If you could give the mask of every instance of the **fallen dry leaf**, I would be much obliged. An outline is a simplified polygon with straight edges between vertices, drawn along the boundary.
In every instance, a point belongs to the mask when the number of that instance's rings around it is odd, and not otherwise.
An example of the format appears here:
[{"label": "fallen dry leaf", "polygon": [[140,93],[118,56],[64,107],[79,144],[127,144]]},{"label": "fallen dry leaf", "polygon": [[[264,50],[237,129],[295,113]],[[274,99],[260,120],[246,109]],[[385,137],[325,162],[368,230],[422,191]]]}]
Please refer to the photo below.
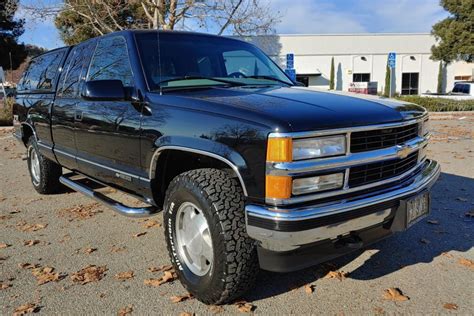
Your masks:
[{"label": "fallen dry leaf", "polygon": [[118,311],[117,315],[120,316],[124,316],[129,315],[131,314],[133,310],[133,306],[132,305],[128,305],[128,306],[122,308]]},{"label": "fallen dry leaf", "polygon": [[141,233],[134,234],[133,237],[139,237],[147,234],[147,232],[139,232]]},{"label": "fallen dry leaf", "polygon": [[209,309],[211,313],[216,314],[223,312],[224,312],[224,308],[220,306],[216,305],[211,305]]},{"label": "fallen dry leaf", "polygon": [[117,280],[124,281],[130,279],[134,277],[134,272],[132,271],[124,271],[126,272],[121,272],[115,275],[115,277]]},{"label": "fallen dry leaf", "polygon": [[310,294],[314,292],[314,290],[315,286],[310,284],[306,284],[304,287],[305,292],[308,294]]},{"label": "fallen dry leaf", "polygon": [[86,248],[84,251],[84,253],[88,254],[92,254],[91,253],[96,251],[98,249],[96,248]]},{"label": "fallen dry leaf", "polygon": [[106,266],[100,266],[90,265],[78,271],[71,276],[72,281],[83,285],[92,282],[96,282],[101,280],[107,270]]},{"label": "fallen dry leaf", "polygon": [[245,301],[238,301],[240,302],[235,302],[234,304],[240,312],[245,313],[249,313],[255,310],[256,306],[252,304]]},{"label": "fallen dry leaf", "polygon": [[77,206],[70,208],[63,209],[59,211],[59,216],[62,217],[68,217],[69,221],[78,220],[83,220],[88,219],[102,212],[98,207],[100,207],[100,203],[92,203],[85,205],[81,204]]},{"label": "fallen dry leaf", "polygon": [[458,305],[457,305],[453,303],[446,303],[442,306],[446,309],[451,310],[456,310],[458,309]]},{"label": "fallen dry leaf", "polygon": [[21,231],[26,232],[32,232],[40,230],[45,228],[46,226],[47,228],[47,224],[38,224],[40,223],[34,224],[28,224],[24,222],[20,222],[22,223],[17,224],[17,228]]},{"label": "fallen dry leaf", "polygon": [[161,227],[161,224],[157,221],[153,220],[149,220],[149,221],[144,222],[143,227],[149,229],[149,228],[158,227],[156,228]]},{"label": "fallen dry leaf", "polygon": [[1,280],[0,283],[0,290],[3,290],[8,288],[12,286],[12,284],[8,283],[3,283]]},{"label": "fallen dry leaf", "polygon": [[182,312],[178,315],[181,316],[193,316],[196,314],[192,313],[186,312]]},{"label": "fallen dry leaf", "polygon": [[474,269],[474,261],[463,258],[460,258],[458,261],[458,263],[471,269]]},{"label": "fallen dry leaf", "polygon": [[29,304],[22,305],[15,309],[13,316],[17,316],[24,315],[28,313],[35,313],[39,311],[39,307],[32,303],[27,303]]},{"label": "fallen dry leaf", "polygon": [[437,220],[428,220],[427,223],[434,225],[439,225],[439,221]]},{"label": "fallen dry leaf", "polygon": [[148,279],[144,280],[144,284],[146,285],[153,286],[159,286],[165,283],[174,281],[177,277],[177,276],[174,270],[168,270],[170,271],[165,271],[162,277],[158,279]]},{"label": "fallen dry leaf", "polygon": [[23,243],[24,246],[32,246],[40,243],[40,240],[25,240]]},{"label": "fallen dry leaf", "polygon": [[348,275],[348,273],[347,272],[339,271],[329,271],[324,278],[331,279],[339,279],[341,281],[347,277]]},{"label": "fallen dry leaf", "polygon": [[112,246],[110,252],[115,253],[117,253],[126,251],[126,247],[120,247]]},{"label": "fallen dry leaf", "polygon": [[51,282],[57,282],[63,278],[64,278],[64,276],[59,274],[59,273],[54,272],[54,268],[50,267],[45,267],[41,268],[34,268],[32,269],[32,273],[37,279],[37,281],[38,285],[42,285]]},{"label": "fallen dry leaf", "polygon": [[430,241],[427,239],[423,238],[419,240],[421,241],[420,242],[424,244],[430,244]]},{"label": "fallen dry leaf", "polygon": [[391,288],[384,290],[384,293],[383,297],[385,300],[400,301],[405,301],[409,300],[409,297],[404,295],[400,289],[398,288]]},{"label": "fallen dry leaf", "polygon": [[11,246],[11,245],[4,243],[0,243],[0,249],[3,249]]},{"label": "fallen dry leaf", "polygon": [[447,252],[443,252],[442,254],[441,252],[441,255],[446,257],[448,258],[452,258],[455,257],[451,254]]},{"label": "fallen dry leaf", "polygon": [[168,271],[174,268],[173,267],[172,265],[162,265],[164,266],[156,267],[149,267],[148,270],[149,271],[153,273],[154,272]]},{"label": "fallen dry leaf", "polygon": [[17,265],[19,266],[19,267],[23,269],[34,269],[39,267],[39,265],[35,264],[26,263],[22,263]]},{"label": "fallen dry leaf", "polygon": [[193,295],[190,293],[187,294],[182,296],[172,296],[170,299],[172,303],[177,303],[185,301],[193,298]]}]

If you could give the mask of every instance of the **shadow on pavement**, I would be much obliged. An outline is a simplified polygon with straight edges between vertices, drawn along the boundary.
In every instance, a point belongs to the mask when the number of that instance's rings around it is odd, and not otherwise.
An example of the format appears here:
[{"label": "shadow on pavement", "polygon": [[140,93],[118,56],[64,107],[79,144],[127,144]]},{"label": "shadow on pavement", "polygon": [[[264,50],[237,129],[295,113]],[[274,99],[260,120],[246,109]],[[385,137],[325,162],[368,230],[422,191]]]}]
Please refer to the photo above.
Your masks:
[{"label": "shadow on pavement", "polygon": [[[366,250],[378,251],[365,262],[361,266],[350,272],[348,278],[360,280],[370,280],[385,276],[404,267],[424,263],[429,263],[445,252],[453,251],[466,252],[474,246],[474,219],[467,217],[466,213],[474,208],[474,179],[446,173],[442,173],[432,192],[432,212],[428,218],[418,223],[405,232],[399,233],[370,246]],[[274,296],[287,292],[323,277],[329,270],[338,269],[349,263],[361,255],[364,250],[360,250],[334,260],[333,261],[300,271],[284,274],[261,271],[256,286],[253,291],[246,296],[246,300],[253,301]],[[427,220],[435,220],[440,224],[430,224]]]}]

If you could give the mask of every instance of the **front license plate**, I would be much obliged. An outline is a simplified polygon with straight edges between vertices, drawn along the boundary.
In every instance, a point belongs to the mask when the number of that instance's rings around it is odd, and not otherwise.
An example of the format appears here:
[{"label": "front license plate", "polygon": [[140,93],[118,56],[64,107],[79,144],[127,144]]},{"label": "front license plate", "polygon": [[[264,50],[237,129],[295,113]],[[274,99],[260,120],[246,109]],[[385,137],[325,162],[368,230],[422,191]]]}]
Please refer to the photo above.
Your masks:
[{"label": "front license plate", "polygon": [[409,199],[406,203],[407,207],[406,209],[407,213],[407,228],[414,224],[420,220],[428,215],[430,210],[430,197],[428,192],[425,192]]}]

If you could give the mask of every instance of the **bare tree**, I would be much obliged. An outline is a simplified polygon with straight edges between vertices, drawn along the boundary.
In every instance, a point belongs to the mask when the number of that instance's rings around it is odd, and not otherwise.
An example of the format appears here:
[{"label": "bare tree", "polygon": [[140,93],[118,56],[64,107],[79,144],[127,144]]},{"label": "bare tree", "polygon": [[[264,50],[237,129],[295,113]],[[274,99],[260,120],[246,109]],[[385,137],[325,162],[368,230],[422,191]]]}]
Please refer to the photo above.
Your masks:
[{"label": "bare tree", "polygon": [[[46,2],[39,0],[32,5],[23,5],[23,9],[27,11],[31,17],[41,19],[54,17],[56,23],[62,34],[73,38],[72,42],[84,40],[83,33],[88,37],[100,35],[119,30],[139,28],[173,30],[177,29],[194,30],[202,30],[218,34],[230,34],[243,35],[272,33],[274,25],[280,21],[280,13],[273,10],[267,0],[128,0],[65,0],[61,5],[50,5]],[[75,37],[79,32],[81,36]]]}]

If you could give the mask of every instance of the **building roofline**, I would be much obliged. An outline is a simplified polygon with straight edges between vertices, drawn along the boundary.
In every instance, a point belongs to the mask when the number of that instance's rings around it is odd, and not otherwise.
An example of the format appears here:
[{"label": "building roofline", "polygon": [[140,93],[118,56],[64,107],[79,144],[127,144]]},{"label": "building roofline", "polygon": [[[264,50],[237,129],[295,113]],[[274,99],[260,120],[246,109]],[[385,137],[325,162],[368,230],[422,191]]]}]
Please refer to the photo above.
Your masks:
[{"label": "building roofline", "polygon": [[262,37],[269,36],[267,37],[274,36],[289,36],[293,37],[304,36],[421,36],[419,35],[427,36],[425,35],[431,36],[431,33],[427,32],[428,33],[326,33],[307,33],[303,34],[289,33],[288,34],[284,33],[256,35],[250,35],[247,36],[245,35],[241,37]]}]

